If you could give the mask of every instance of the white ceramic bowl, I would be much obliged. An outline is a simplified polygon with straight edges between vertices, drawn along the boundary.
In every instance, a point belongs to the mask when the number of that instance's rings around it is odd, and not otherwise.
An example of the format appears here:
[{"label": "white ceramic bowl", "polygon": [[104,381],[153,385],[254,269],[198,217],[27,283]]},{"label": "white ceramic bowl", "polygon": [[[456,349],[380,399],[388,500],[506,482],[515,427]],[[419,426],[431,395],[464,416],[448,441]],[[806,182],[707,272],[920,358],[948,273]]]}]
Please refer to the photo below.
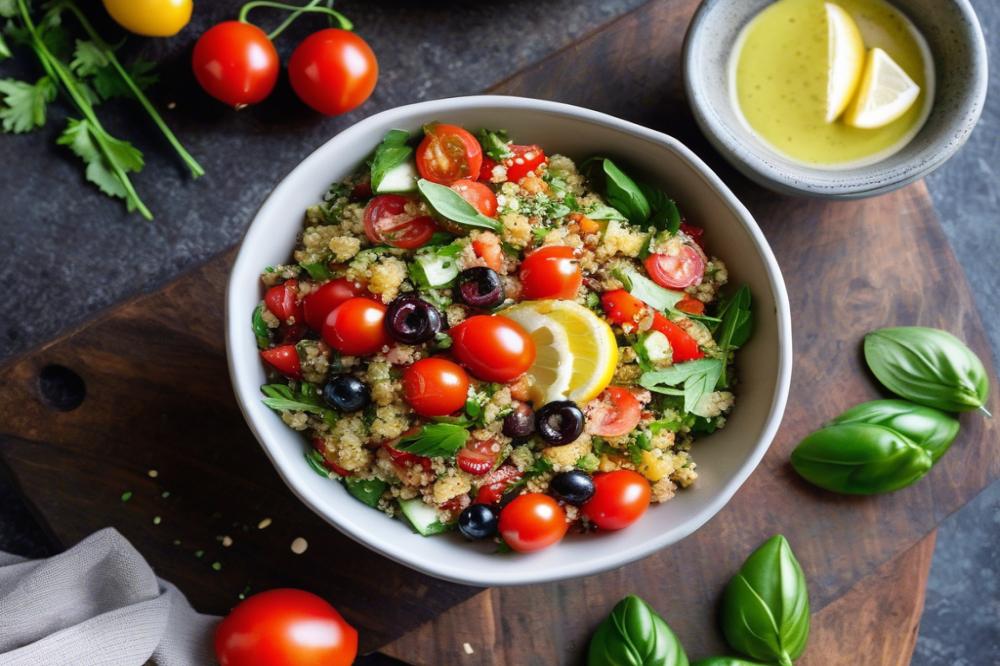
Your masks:
[{"label": "white ceramic bowl", "polygon": [[[788,393],[792,364],[792,341],[788,299],[780,270],[764,236],[744,206],[698,157],[672,137],[601,113],[558,103],[503,96],[476,96],[426,102],[385,111],[364,120],[337,135],[305,159],[275,189],[258,212],[245,237],[231,273],[227,294],[227,345],[229,366],[236,397],[252,430],[289,488],[310,508],[348,536],[391,559],[431,575],[464,584],[484,586],[536,583],[593,574],[644,557],[691,534],[723,507],[759,463],[779,426]],[[263,267],[288,261],[306,207],[319,200],[331,182],[343,178],[358,166],[390,128],[416,129],[435,120],[471,127],[505,128],[519,143],[539,143],[550,154],[558,152],[579,160],[593,154],[612,155],[669,191],[692,222],[704,226],[711,252],[727,262],[731,284],[748,283],[753,294],[756,329],[752,340],[738,353],[739,386],[736,406],[726,428],[697,442],[694,453],[700,475],[697,483],[665,504],[653,506],[638,523],[620,532],[570,536],[556,546],[532,555],[496,555],[492,543],[468,543],[455,534],[426,538],[413,533],[407,525],[369,508],[348,495],[341,484],[319,477],[304,460],[307,442],[261,402],[259,387],[266,380],[249,323],[251,312],[263,295],[258,276]]]}]

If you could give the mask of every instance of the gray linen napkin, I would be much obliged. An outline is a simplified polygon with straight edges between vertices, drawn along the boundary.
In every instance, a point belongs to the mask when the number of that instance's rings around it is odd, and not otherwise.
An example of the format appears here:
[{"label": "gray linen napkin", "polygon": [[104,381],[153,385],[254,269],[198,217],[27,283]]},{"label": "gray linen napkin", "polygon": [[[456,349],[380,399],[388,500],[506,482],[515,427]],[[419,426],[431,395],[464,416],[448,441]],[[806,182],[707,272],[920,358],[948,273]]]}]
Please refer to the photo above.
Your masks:
[{"label": "gray linen napkin", "polygon": [[47,559],[29,560],[0,552],[0,666],[120,666],[141,665],[151,661],[160,666],[197,666],[214,663],[211,634],[220,618],[196,613],[181,593],[169,583],[158,579],[144,559],[121,534],[110,527],[95,533],[64,553]]}]

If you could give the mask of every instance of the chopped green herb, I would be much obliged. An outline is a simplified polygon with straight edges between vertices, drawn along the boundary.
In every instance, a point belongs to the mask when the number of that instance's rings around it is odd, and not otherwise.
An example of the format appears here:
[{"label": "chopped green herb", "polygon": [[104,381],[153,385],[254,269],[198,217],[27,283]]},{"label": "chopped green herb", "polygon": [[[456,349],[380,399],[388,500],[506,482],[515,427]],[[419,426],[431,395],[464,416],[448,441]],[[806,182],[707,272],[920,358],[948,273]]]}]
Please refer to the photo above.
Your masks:
[{"label": "chopped green herb", "polygon": [[204,550],[200,549],[198,549],[193,553],[195,557],[200,559],[204,556],[205,552]]},{"label": "chopped green herb", "polygon": [[[751,336],[753,324],[751,309],[751,295],[748,286],[744,284],[728,299],[721,306],[719,312],[720,323],[713,332],[716,336],[724,366],[726,365],[729,352],[745,344]],[[727,368],[724,367],[718,385],[724,388],[728,386]]]},{"label": "chopped green herb", "polygon": [[509,148],[510,140],[505,130],[493,130],[481,129],[476,134],[482,147],[484,153],[493,160],[497,162],[513,157],[513,153]]},{"label": "chopped green herb", "polygon": [[676,203],[661,190],[647,185],[640,185],[641,190],[650,204],[651,214],[647,222],[660,231],[665,231],[672,235],[678,232],[681,222],[681,215]]},{"label": "chopped green herb", "polygon": [[318,281],[324,281],[330,279],[332,276],[328,264],[321,261],[322,262],[309,263],[311,264],[299,263],[300,267],[307,272],[311,279]]},{"label": "chopped green herb", "polygon": [[446,423],[433,423],[425,425],[418,431],[412,434],[401,437],[396,447],[399,450],[418,455],[429,457],[451,457],[465,444],[470,434],[466,426]]},{"label": "chopped green herb", "polygon": [[131,491],[126,491],[122,493],[121,497],[121,501],[124,502],[128,502],[133,496],[133,492]]},{"label": "chopped green herb", "polygon": [[216,561],[212,563],[211,568],[215,571],[219,571],[222,569],[222,565],[220,562]]},{"label": "chopped green herb", "polygon": [[161,524],[162,520],[161,516],[154,516],[152,522],[155,526]]},{"label": "chopped green herb", "polygon": [[388,486],[387,482],[377,479],[355,479],[351,477],[345,477],[343,481],[348,493],[363,503],[371,507],[376,507],[381,497]]},{"label": "chopped green herb", "polygon": [[263,313],[265,306],[262,301],[255,309],[252,316],[252,329],[256,338],[257,344],[260,349],[267,349],[270,343],[270,332],[263,318]]},{"label": "chopped green herb", "polygon": [[323,455],[314,449],[310,449],[305,455],[305,458],[310,467],[318,474],[326,478],[331,478],[331,473],[324,465]]},{"label": "chopped green herb", "polygon": [[[724,363],[719,359],[700,359],[676,364],[666,369],[643,373],[640,377],[639,384],[648,390],[669,395],[684,395],[684,410],[689,413],[694,413],[703,398],[714,391],[722,374]],[[683,392],[676,387],[683,385]]]}]

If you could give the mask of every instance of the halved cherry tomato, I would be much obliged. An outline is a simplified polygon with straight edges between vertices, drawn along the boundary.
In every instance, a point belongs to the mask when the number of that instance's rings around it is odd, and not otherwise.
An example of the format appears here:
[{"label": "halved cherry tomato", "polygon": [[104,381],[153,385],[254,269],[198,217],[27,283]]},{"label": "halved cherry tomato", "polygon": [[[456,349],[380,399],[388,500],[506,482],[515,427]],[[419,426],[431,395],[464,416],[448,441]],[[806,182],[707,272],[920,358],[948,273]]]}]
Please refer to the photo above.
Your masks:
[{"label": "halved cherry tomato", "polygon": [[433,124],[425,127],[425,136],[417,148],[416,155],[417,166],[421,177],[436,183],[447,185],[464,178],[475,178],[479,175],[482,164],[482,150],[480,144],[470,132],[458,126],[446,124]]},{"label": "halved cherry tomato", "polygon": [[[389,443],[381,445],[389,455],[394,464],[403,467],[409,467],[415,465],[419,465],[425,470],[430,470],[433,462],[427,457],[399,450]],[[403,435],[410,434],[414,431],[412,429]],[[398,439],[392,441],[398,443]]]},{"label": "halved cherry tomato", "polygon": [[301,322],[303,318],[301,305],[298,301],[297,279],[290,279],[281,284],[270,287],[265,294],[264,302],[268,310],[283,323],[287,323],[289,319],[293,319],[292,323]]},{"label": "halved cherry tomato", "polygon": [[300,360],[295,345],[288,344],[268,349],[260,352],[263,359],[276,370],[286,376],[292,379],[299,380],[302,378]]},{"label": "halved cherry tomato", "polygon": [[338,278],[322,285],[303,299],[303,312],[305,321],[309,327],[318,332],[322,332],[323,326],[329,313],[339,305],[348,299],[363,295],[366,291],[359,283],[351,281],[346,278]]},{"label": "halved cherry tomato", "polygon": [[501,536],[512,549],[518,552],[534,552],[548,547],[560,541],[568,530],[564,509],[551,497],[541,493],[528,493],[517,497],[504,507],[500,513],[498,529]]},{"label": "halved cherry tomato", "polygon": [[459,468],[466,472],[475,476],[484,475],[492,469],[500,453],[500,445],[493,439],[481,440],[470,437],[466,444],[456,455],[456,462]]},{"label": "halved cherry tomato", "polygon": [[681,232],[682,232],[689,236],[695,244],[697,244],[704,251],[704,228],[692,225],[685,222],[682,222],[679,228]]},{"label": "halved cherry tomato", "polygon": [[536,145],[510,145],[509,148],[514,153],[513,157],[505,159],[503,163],[507,171],[507,178],[509,181],[516,182],[545,162],[546,158],[542,149]]},{"label": "halved cherry tomato", "polygon": [[606,316],[612,323],[620,325],[631,325],[634,329],[645,316],[648,310],[646,304],[623,289],[618,289],[606,292],[601,295],[601,301]]},{"label": "halved cherry tomato", "polygon": [[454,182],[450,185],[451,189],[457,192],[483,215],[487,217],[494,218],[497,212],[497,199],[490,187],[483,183],[468,179],[461,179]]},{"label": "halved cherry tomato", "polygon": [[301,590],[289,589],[273,589],[254,595],[239,603],[218,626],[215,632],[214,645],[216,656],[221,666],[258,666],[262,664],[349,666],[357,656],[358,634],[331,605],[318,596]]},{"label": "halved cherry tomato", "polygon": [[514,465],[504,464],[487,474],[483,479],[477,491],[475,502],[490,505],[497,504],[509,486],[521,478],[522,474]]},{"label": "halved cherry tomato", "polygon": [[520,268],[520,276],[523,286],[522,297],[527,300],[546,299],[574,299],[582,283],[582,273],[572,247],[567,246],[549,245],[535,250],[526,256]]},{"label": "halved cherry tomato", "polygon": [[407,367],[403,374],[402,385],[405,398],[417,414],[427,417],[446,416],[464,407],[468,398],[469,382],[468,375],[462,367],[446,358],[424,358]]},{"label": "halved cherry tomato", "polygon": [[201,87],[211,96],[231,106],[238,108],[260,102],[270,94],[277,80],[280,67],[279,57],[273,44],[265,32],[258,27],[241,21],[225,21],[214,26],[201,35],[194,47],[192,61],[194,74]]},{"label": "halved cherry tomato", "polygon": [[667,338],[672,348],[672,360],[676,363],[703,358],[704,355],[695,339],[687,333],[684,329],[661,314],[657,312],[653,314],[653,322],[651,328],[664,334]]},{"label": "halved cherry tomato", "polygon": [[364,223],[366,236],[373,244],[385,244],[404,249],[413,249],[421,247],[429,241],[437,227],[430,216],[416,217],[406,212],[405,205],[414,201],[399,195],[387,194],[375,196],[364,209]]},{"label": "halved cherry tomato", "polygon": [[644,514],[650,503],[651,491],[649,483],[642,475],[630,470],[615,470],[617,471],[594,475],[593,480],[595,489],[592,498],[582,506],[582,511],[592,523],[605,530],[619,530],[631,525]]},{"label": "halved cherry tomato", "polygon": [[295,344],[304,338],[309,329],[302,323],[295,323],[290,325],[286,324],[279,325],[278,334],[278,339],[283,344]]},{"label": "halved cherry tomato", "polygon": [[477,179],[484,182],[490,182],[493,175],[493,170],[499,164],[489,157],[484,154],[480,172]]},{"label": "halved cherry tomato", "polygon": [[295,49],[287,63],[290,83],[297,96],[310,107],[322,114],[333,115],[345,113],[359,106],[367,100],[375,88],[379,72],[376,56],[366,41],[354,32],[329,27],[309,35]]},{"label": "halved cherry tomato", "polygon": [[502,247],[499,238],[492,232],[487,231],[480,234],[472,243],[473,249],[475,253],[479,258],[483,259],[487,266],[493,270],[499,272],[503,266],[504,259]]},{"label": "halved cherry tomato", "polygon": [[322,330],[322,337],[327,344],[341,353],[351,355],[372,355],[391,342],[383,324],[387,307],[379,302],[368,298],[356,297],[345,301],[335,308],[327,317]]},{"label": "halved cherry tomato", "polygon": [[449,330],[453,343],[452,350],[456,358],[478,378],[487,381],[506,383],[515,379],[530,368],[535,359],[536,351],[534,342],[522,326],[509,318],[498,315],[476,315],[465,320]]},{"label": "halved cherry tomato", "polygon": [[[351,476],[351,472],[330,461],[323,455],[322,459],[322,463],[325,468],[343,477],[347,477]],[[325,441],[320,437],[313,437],[311,441],[313,448],[321,454],[326,454],[325,453]]]},{"label": "halved cherry tomato", "polygon": [[662,253],[651,254],[644,262],[645,268],[654,282],[668,289],[682,289],[699,283],[702,279],[705,268],[705,263],[700,253],[690,245],[683,245],[678,255],[670,255]]},{"label": "halved cherry tomato", "polygon": [[638,400],[631,391],[623,387],[617,386],[608,386],[596,401],[588,402],[586,416],[587,420],[586,429],[588,433],[604,437],[617,437],[631,432],[639,423],[641,416],[641,406]]},{"label": "halved cherry tomato", "polygon": [[691,297],[686,297],[676,304],[676,309],[689,314],[701,315],[704,314],[705,309],[705,305],[703,302]]}]

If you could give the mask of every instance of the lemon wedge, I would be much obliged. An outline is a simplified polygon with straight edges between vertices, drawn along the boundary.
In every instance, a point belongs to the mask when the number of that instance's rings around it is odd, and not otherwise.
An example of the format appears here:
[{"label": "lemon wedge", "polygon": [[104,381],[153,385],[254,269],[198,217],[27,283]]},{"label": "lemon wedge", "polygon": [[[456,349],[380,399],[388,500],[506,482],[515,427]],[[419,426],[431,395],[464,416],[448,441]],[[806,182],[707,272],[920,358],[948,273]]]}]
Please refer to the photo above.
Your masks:
[{"label": "lemon wedge", "polygon": [[826,122],[830,123],[836,120],[844,112],[854,95],[862,76],[865,60],[865,47],[859,28],[848,12],[837,4],[826,2],[825,7],[828,36],[828,58]]},{"label": "lemon wedge", "polygon": [[920,93],[920,88],[898,64],[881,48],[873,48],[869,53],[866,66],[856,97],[844,115],[844,122],[850,126],[867,129],[883,127],[899,118],[914,104]]},{"label": "lemon wedge", "polygon": [[579,403],[587,402],[602,392],[611,382],[618,360],[618,347],[613,333],[609,325],[587,308],[575,302],[562,300],[524,301],[500,313],[523,325],[534,341],[536,348],[536,360],[528,372],[532,380],[532,400],[538,405],[557,400],[569,399]]}]

